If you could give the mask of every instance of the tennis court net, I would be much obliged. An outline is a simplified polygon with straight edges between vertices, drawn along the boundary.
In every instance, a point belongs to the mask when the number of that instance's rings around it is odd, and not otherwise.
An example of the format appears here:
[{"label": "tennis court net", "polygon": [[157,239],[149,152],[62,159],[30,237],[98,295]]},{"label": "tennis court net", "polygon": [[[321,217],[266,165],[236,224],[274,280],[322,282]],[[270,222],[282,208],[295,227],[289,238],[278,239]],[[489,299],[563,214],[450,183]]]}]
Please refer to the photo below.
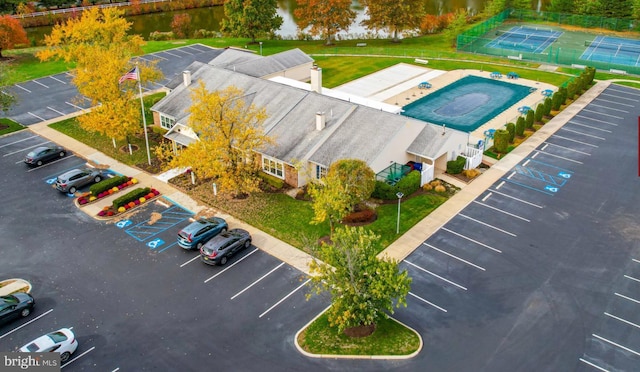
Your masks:
[{"label": "tennis court net", "polygon": [[585,47],[604,48],[604,49],[617,50],[632,52],[640,54],[640,45],[617,44],[613,43],[605,43],[599,42],[585,41]]},{"label": "tennis court net", "polygon": [[526,39],[539,40],[543,41],[557,37],[550,34],[546,35],[536,34],[532,34],[497,30],[495,35],[507,38],[517,39],[528,40]]}]

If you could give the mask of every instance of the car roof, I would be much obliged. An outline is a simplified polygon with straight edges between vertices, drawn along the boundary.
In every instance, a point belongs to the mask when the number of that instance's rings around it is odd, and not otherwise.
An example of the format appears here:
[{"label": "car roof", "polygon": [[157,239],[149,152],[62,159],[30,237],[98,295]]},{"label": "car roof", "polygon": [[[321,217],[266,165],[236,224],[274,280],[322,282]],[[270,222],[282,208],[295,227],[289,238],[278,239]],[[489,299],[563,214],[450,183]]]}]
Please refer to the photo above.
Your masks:
[{"label": "car roof", "polygon": [[83,171],[88,168],[77,168],[68,171],[58,176],[58,177],[63,178],[71,176]]},{"label": "car roof", "polygon": [[205,225],[210,224],[215,224],[217,225],[225,222],[223,219],[215,217],[211,218],[201,218],[193,222],[181,230],[183,232],[189,233],[193,232],[198,231]]},{"label": "car roof", "polygon": [[49,348],[57,344],[49,335],[54,333],[58,333],[58,332],[62,333],[69,339],[73,337],[73,333],[68,328],[62,328],[39,337],[20,348],[20,350],[25,351],[37,351]]}]

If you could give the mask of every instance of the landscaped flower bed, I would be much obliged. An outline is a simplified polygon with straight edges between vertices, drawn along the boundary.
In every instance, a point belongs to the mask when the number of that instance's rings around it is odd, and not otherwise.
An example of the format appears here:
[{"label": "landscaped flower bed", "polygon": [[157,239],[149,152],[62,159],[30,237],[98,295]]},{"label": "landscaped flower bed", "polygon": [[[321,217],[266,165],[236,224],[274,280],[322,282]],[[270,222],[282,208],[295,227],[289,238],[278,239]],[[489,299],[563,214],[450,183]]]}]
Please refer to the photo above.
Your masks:
[{"label": "landscaped flower bed", "polygon": [[111,206],[104,207],[98,214],[99,217],[104,217],[106,218],[115,216],[137,207],[149,201],[154,199],[161,194],[158,190],[150,188],[139,188],[134,190],[133,190],[123,196],[116,199]]},{"label": "landscaped flower bed", "polygon": [[78,205],[82,206],[90,204],[110,195],[116,193],[125,188],[138,183],[138,180],[134,178],[125,176],[113,177],[115,178],[106,179],[93,185],[88,193],[81,195],[77,200]]}]

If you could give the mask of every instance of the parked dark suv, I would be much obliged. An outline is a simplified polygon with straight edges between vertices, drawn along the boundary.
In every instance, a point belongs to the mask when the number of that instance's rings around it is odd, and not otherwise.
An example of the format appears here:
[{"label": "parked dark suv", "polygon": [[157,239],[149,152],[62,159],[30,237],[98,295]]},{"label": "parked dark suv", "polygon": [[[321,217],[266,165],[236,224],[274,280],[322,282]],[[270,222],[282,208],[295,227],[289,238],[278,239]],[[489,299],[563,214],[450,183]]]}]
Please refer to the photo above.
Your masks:
[{"label": "parked dark suv", "polygon": [[178,234],[177,241],[179,246],[185,249],[200,249],[208,240],[222,232],[227,230],[228,226],[225,220],[217,217],[207,218],[202,217],[181,230]]},{"label": "parked dark suv", "polygon": [[47,146],[39,147],[28,153],[24,160],[27,165],[34,166],[41,166],[45,162],[64,157],[66,153],[65,149],[59,146]]},{"label": "parked dark suv", "polygon": [[83,168],[79,169],[74,169],[64,173],[64,174],[58,176],[54,186],[59,191],[73,194],[81,187],[94,182],[96,183],[105,178],[103,170],[92,168]]}]

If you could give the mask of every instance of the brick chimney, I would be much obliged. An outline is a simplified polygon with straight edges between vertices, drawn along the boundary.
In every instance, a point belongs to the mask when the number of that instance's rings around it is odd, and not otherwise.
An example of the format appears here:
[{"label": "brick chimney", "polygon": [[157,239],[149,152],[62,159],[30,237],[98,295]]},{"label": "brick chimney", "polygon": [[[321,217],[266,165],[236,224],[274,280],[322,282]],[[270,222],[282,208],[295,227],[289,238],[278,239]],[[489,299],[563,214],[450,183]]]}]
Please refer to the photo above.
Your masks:
[{"label": "brick chimney", "polygon": [[325,128],[326,124],[326,120],[325,113],[323,112],[317,112],[316,115],[316,130],[319,131],[323,130]]},{"label": "brick chimney", "polygon": [[183,82],[186,87],[188,87],[191,83],[191,72],[187,70],[183,71]]},{"label": "brick chimney", "polygon": [[320,94],[322,94],[322,69],[320,68],[316,65],[314,65],[311,69],[310,75],[311,81],[311,89],[316,92]]}]

